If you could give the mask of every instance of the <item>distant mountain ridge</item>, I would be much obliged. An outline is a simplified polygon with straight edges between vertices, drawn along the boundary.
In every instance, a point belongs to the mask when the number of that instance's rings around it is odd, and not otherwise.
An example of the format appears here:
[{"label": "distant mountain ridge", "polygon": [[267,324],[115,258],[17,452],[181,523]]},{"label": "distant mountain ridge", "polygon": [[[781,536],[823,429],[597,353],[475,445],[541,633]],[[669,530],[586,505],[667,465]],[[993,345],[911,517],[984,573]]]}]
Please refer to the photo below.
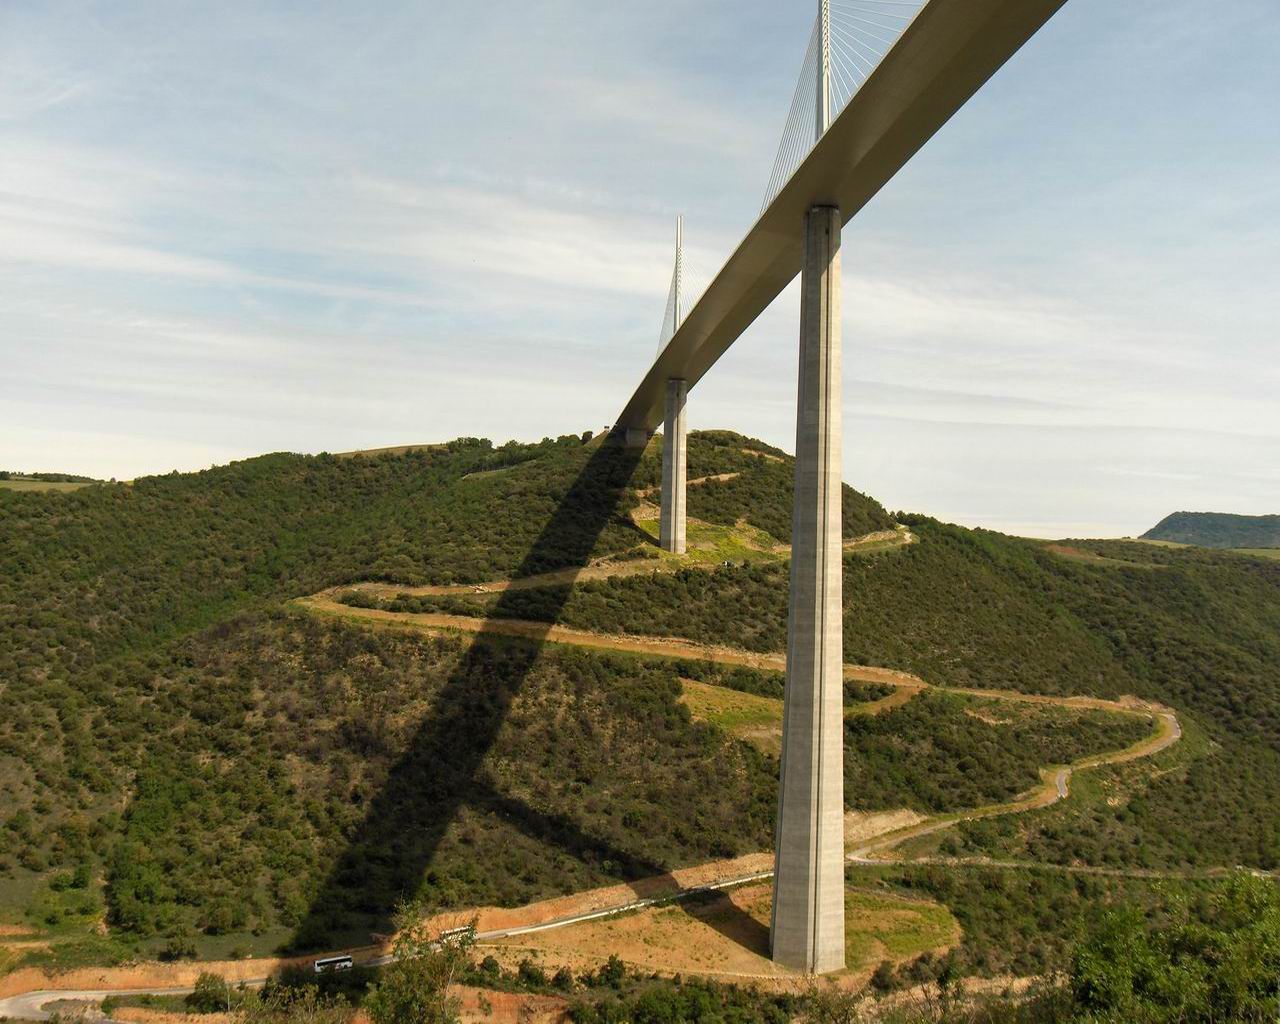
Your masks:
[{"label": "distant mountain ridge", "polygon": [[1249,516],[1224,513],[1179,511],[1169,515],[1149,531],[1142,535],[1142,539],[1168,541],[1214,548],[1257,548],[1280,547],[1280,515]]}]

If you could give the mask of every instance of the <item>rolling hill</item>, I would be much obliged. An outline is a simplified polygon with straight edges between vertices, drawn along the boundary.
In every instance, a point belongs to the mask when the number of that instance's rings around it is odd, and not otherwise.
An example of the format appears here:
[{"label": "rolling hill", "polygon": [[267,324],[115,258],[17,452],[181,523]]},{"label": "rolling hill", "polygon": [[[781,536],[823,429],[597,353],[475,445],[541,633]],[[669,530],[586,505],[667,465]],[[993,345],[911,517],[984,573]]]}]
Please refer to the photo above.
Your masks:
[{"label": "rolling hill", "polygon": [[1187,544],[1201,547],[1247,549],[1280,548],[1280,515],[1247,516],[1224,513],[1194,512],[1177,512],[1168,516],[1150,530],[1143,534],[1141,539]]},{"label": "rolling hill", "polygon": [[[686,690],[780,695],[776,671],[546,642],[550,625],[603,637],[661,636],[764,656],[784,649],[792,460],[739,434],[709,430],[689,440],[691,557],[675,563],[656,552],[649,517],[660,468],[655,445],[642,454],[574,436],[496,447],[482,439],[348,458],[275,454],[194,474],[175,474],[66,493],[0,492],[0,902],[0,922],[34,929],[50,946],[13,955],[8,965],[307,949],[366,939],[407,895],[441,908],[514,904],[770,848],[778,763],[728,717],[691,712]],[[919,852],[1112,871],[1071,892],[1054,883],[999,882],[1002,924],[991,918],[990,884],[914,865],[856,868],[860,879],[944,901],[966,929],[956,969],[984,973],[1052,968],[1081,919],[1073,899],[1161,904],[1147,874],[1164,872],[1199,899],[1222,867],[1280,868],[1280,563],[1231,553],[1111,541],[1049,545],[898,514],[845,487],[845,661],[909,672],[951,688],[1113,698],[1129,695],[1175,708],[1187,737],[1152,761],[1111,766],[1055,807],[964,826]],[[846,726],[849,810],[950,813],[1007,800],[1039,784],[1041,767],[1127,746],[1144,733],[1135,722],[1050,708],[1008,714],[969,696],[930,693]],[[526,637],[403,629],[316,612],[300,599],[329,589],[354,593],[352,611],[389,609],[529,624]],[[591,563],[608,573],[563,575]],[[850,691],[853,705],[879,695]]]}]

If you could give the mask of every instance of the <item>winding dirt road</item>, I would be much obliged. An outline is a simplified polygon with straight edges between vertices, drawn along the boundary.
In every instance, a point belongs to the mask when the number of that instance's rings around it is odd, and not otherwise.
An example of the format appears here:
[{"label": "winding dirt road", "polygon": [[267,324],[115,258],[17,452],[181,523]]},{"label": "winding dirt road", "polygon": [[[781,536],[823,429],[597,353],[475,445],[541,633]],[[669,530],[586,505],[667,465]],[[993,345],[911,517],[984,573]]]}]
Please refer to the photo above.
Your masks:
[{"label": "winding dirt road", "polygon": [[[555,572],[519,580],[459,586],[407,587],[373,583],[335,587],[292,603],[311,612],[376,625],[430,632],[477,633],[533,639],[541,642],[680,659],[690,659],[785,672],[785,655],[756,653],[724,645],[704,644],[679,638],[601,633],[527,620],[485,618],[453,614],[398,612],[375,608],[359,608],[342,603],[341,595],[354,591],[384,598],[402,595],[487,594],[507,589],[527,589],[569,583],[582,579],[600,579],[670,571],[670,563],[603,561],[578,569]],[[954,814],[932,816],[910,825],[885,832],[857,845],[847,856],[855,863],[889,863],[891,850],[907,840],[947,829],[966,821],[1045,808],[1068,797],[1074,772],[1152,756],[1178,742],[1183,732],[1173,709],[1129,697],[1113,700],[1083,696],[1060,697],[1003,690],[937,686],[909,673],[881,667],[845,664],[844,678],[894,686],[893,694],[858,709],[873,715],[904,704],[925,689],[996,700],[1055,706],[1077,710],[1097,710],[1150,718],[1155,725],[1152,735],[1124,750],[1092,755],[1069,765],[1041,768],[1042,784],[1008,802]],[[906,546],[917,539],[901,526],[895,531],[881,531],[847,542],[845,547]]]},{"label": "winding dirt road", "polygon": [[[1150,757],[1178,742],[1183,732],[1173,709],[1129,697],[1114,700],[1082,696],[1063,697],[1022,693],[1018,691],[938,686],[906,672],[872,666],[845,664],[844,678],[893,685],[894,693],[859,709],[866,713],[877,713],[904,704],[925,689],[987,699],[1061,707],[1076,710],[1098,710],[1152,719],[1155,726],[1151,735],[1123,750],[1092,755],[1070,765],[1041,768],[1042,784],[1010,802],[953,814],[934,816],[911,826],[886,833],[850,852],[849,859],[860,863],[885,862],[885,853],[907,840],[946,829],[966,821],[1045,808],[1069,796],[1070,780],[1075,772]],[[523,620],[491,619],[439,613],[413,613],[354,607],[341,603],[339,594],[352,588],[334,588],[293,603],[314,613],[370,624],[437,633],[461,632],[529,638],[543,642],[680,659],[689,659],[778,671],[785,671],[785,655],[756,653],[720,645],[703,644],[678,638],[607,634]]]},{"label": "winding dirt road", "polygon": [[[784,671],[785,655],[755,653],[725,646],[701,644],[677,638],[604,634],[543,623],[431,613],[409,613],[354,607],[340,603],[340,595],[354,590],[385,598],[399,594],[491,594],[507,590],[569,584],[577,581],[667,571],[664,564],[645,560],[598,563],[583,569],[561,571],[520,580],[447,587],[399,587],[382,584],[362,584],[333,588],[291,603],[312,613],[341,618],[370,626],[440,633],[483,633],[598,649]],[[1042,784],[1011,802],[918,821],[896,828],[891,814],[883,831],[867,830],[847,857],[854,863],[881,864],[893,862],[889,852],[907,840],[956,826],[961,822],[1043,808],[1068,798],[1073,773],[1153,755],[1177,742],[1183,734],[1175,713],[1169,708],[1128,698],[1115,701],[1098,698],[1031,695],[1010,690],[988,690],[935,686],[909,673],[886,668],[845,664],[844,678],[887,684],[895,688],[889,696],[861,707],[860,712],[875,714],[906,703],[927,688],[989,699],[1099,710],[1150,718],[1156,726],[1150,736],[1124,750],[1093,755],[1069,765],[1042,768]],[[764,852],[671,873],[667,876],[546,901],[513,910],[480,907],[475,913],[478,941],[489,941],[562,927],[771,878],[771,854]],[[137,987],[139,967],[96,969],[90,973],[96,988],[83,985],[87,971],[73,972],[66,988],[58,989],[40,971],[20,971],[0,981],[0,1017],[45,1020],[52,1018],[56,1004],[71,1002],[96,1004],[109,995],[190,992],[190,983]],[[201,970],[214,970],[248,985],[262,984],[278,961],[241,961],[224,964],[188,964],[192,977]],[[916,540],[909,532],[877,533],[847,544],[906,545]],[[390,960],[386,948],[368,947],[349,951],[359,963],[375,966]],[[971,862],[930,857],[923,862],[955,864],[975,863],[994,868],[1026,868],[1040,865],[991,861]],[[473,915],[451,914],[455,922]],[[21,990],[25,979],[31,990]]]}]

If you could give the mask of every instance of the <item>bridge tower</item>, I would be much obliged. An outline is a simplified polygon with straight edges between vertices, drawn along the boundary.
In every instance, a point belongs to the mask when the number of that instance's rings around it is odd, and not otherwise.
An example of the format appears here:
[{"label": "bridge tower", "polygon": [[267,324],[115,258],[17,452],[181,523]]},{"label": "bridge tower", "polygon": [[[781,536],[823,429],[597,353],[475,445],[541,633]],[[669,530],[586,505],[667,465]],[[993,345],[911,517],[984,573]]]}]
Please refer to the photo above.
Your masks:
[{"label": "bridge tower", "polygon": [[[687,428],[685,410],[688,389],[686,379],[672,378],[667,380],[666,389],[661,488],[659,541],[661,549],[682,555],[686,549],[686,500]],[[683,316],[682,304],[683,252],[683,218],[677,217],[675,263],[671,288],[670,319],[672,336],[679,329]]]},{"label": "bridge tower", "polygon": [[[772,958],[782,965],[816,974],[845,967],[844,926],[841,442],[842,385],[840,351],[840,211],[835,205],[814,205],[805,216],[801,292],[796,457],[789,605],[788,642],[771,935]],[[830,0],[819,0],[819,45],[815,132],[819,139],[830,124]]]}]

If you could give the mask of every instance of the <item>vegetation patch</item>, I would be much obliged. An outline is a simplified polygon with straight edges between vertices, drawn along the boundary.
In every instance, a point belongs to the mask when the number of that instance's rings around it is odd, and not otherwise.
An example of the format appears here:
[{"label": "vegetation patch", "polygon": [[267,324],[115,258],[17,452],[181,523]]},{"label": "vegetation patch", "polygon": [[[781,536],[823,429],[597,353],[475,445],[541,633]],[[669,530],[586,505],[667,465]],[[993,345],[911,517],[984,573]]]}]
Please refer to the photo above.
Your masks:
[{"label": "vegetation patch", "polygon": [[[690,710],[694,718],[709,722],[729,733],[747,738],[775,734],[780,737],[782,714],[782,703],[779,699],[754,695],[685,679],[681,681],[682,692],[681,700]],[[776,754],[776,746],[770,745],[770,751]]]},{"label": "vegetation patch", "polygon": [[877,965],[886,960],[897,963],[913,959],[931,951],[942,952],[959,942],[961,929],[956,919],[946,907],[934,901],[908,898],[880,891],[849,886],[845,892],[846,966],[855,970]]},{"label": "vegetation patch", "polygon": [[0,490],[7,490],[17,492],[69,492],[78,490],[85,487],[91,486],[91,482],[80,482],[48,481],[17,476],[12,476],[7,478],[0,478]]},{"label": "vegetation patch", "polygon": [[[345,583],[458,584],[527,576],[653,550],[652,536],[632,520],[638,491],[657,484],[659,459],[573,436],[498,447],[482,439],[348,458],[272,455],[208,471],[56,493],[0,493],[0,913],[53,944],[21,955],[49,966],[161,953],[168,956],[366,937],[400,896],[416,894],[441,907],[526,900],[770,846],[776,784],[775,761],[682,705],[680,678],[776,701],[780,675],[744,669],[367,629],[274,612],[283,601]],[[1068,541],[1082,557],[1061,557],[1038,543],[887,513],[875,501],[844,490],[846,536],[862,536],[904,521],[918,542],[844,558],[845,660],[913,672],[939,685],[1155,700],[1177,709],[1188,739],[1155,760],[1081,774],[1061,807],[956,830],[957,850],[1126,869],[1280,865],[1280,563],[1272,558],[1132,542]],[[791,460],[737,435],[711,431],[690,437],[690,476],[737,475],[690,491],[690,512],[707,527],[707,567],[465,600],[456,607],[607,632],[665,635],[767,653],[785,649],[786,560],[725,553],[746,536],[760,552],[790,537]],[[1142,721],[1079,711],[1065,715],[927,691],[898,709],[846,721],[849,806],[942,813],[1005,800],[1035,783],[1039,766],[1128,745]],[[970,951],[1015,941],[954,909]],[[1035,896],[1031,922],[1061,910]]]},{"label": "vegetation patch", "polygon": [[971,711],[998,704],[1000,714],[1009,716],[1011,703],[982,701],[928,689],[908,703],[875,716],[847,716],[845,724],[845,805],[855,810],[876,810],[903,806],[926,813],[953,812],[1007,802],[1037,784],[1042,766],[1068,763],[1088,754],[1123,749],[1149,733],[1150,723],[1138,717],[1097,711],[1080,711],[1047,705],[1021,705],[1006,719]]},{"label": "vegetation patch", "polygon": [[1236,553],[1252,557],[1266,558],[1280,560],[1280,547],[1274,547],[1270,548],[1239,548],[1233,549]]},{"label": "vegetation patch", "polygon": [[[686,551],[682,556],[663,552],[663,558],[686,565],[714,566],[728,562],[738,564],[766,561],[777,561],[781,556],[774,550],[777,544],[773,537],[761,530],[744,523],[726,526],[701,522],[689,517],[686,522]],[[657,543],[661,528],[657,519],[639,520],[637,525],[647,534],[653,543]]]},{"label": "vegetation patch", "polygon": [[[139,714],[160,726],[139,750],[133,795],[116,837],[106,835],[110,920],[119,929],[153,939],[161,949],[188,936],[205,938],[293,927],[305,946],[363,933],[405,896],[420,896],[434,906],[510,905],[769,847],[776,771],[764,758],[711,727],[695,722],[679,702],[679,682],[665,665],[561,648],[546,648],[525,668],[525,644],[476,644],[278,614],[248,617],[178,648],[159,668],[125,680],[110,719],[121,734],[140,737]],[[476,732],[497,711],[491,749],[474,752]],[[519,692],[504,689],[521,672]],[[166,720],[156,706],[177,712]]]}]

